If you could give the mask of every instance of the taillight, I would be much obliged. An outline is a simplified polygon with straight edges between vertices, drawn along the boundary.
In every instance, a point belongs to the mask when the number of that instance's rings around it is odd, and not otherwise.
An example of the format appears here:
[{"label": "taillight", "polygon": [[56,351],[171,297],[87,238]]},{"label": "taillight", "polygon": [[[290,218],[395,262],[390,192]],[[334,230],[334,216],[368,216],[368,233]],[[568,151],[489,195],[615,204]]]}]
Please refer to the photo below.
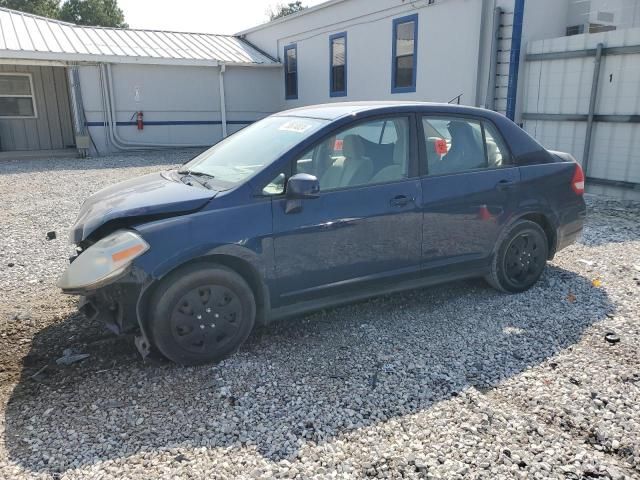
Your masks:
[{"label": "taillight", "polygon": [[583,171],[581,166],[577,163],[576,163],[573,177],[571,181],[571,187],[576,194],[580,195],[584,194],[585,188],[585,179]]}]

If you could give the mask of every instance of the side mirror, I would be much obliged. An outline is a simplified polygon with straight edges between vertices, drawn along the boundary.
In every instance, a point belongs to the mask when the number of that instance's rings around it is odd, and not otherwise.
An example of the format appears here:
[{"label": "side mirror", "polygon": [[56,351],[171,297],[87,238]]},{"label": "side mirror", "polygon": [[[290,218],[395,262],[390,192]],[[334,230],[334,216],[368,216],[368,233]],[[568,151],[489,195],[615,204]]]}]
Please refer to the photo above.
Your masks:
[{"label": "side mirror", "polygon": [[286,194],[287,199],[284,208],[286,214],[293,214],[301,212],[303,208],[303,199],[313,199],[319,197],[320,187],[317,177],[304,173],[301,173],[294,175],[287,181]]},{"label": "side mirror", "polygon": [[288,180],[286,190],[286,195],[288,199],[296,200],[318,198],[320,190],[320,186],[317,177],[304,173],[301,173],[294,175]]}]

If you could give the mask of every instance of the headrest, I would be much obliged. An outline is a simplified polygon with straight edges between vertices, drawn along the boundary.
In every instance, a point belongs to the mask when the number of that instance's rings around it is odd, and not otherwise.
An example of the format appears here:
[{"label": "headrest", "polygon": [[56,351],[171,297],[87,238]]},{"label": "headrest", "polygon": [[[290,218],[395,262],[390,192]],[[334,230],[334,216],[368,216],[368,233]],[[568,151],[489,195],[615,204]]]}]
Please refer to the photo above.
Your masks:
[{"label": "headrest", "polygon": [[471,127],[467,122],[459,121],[450,121],[447,127],[453,139],[458,135],[467,135],[472,134],[473,131]]},{"label": "headrest", "polygon": [[361,137],[358,135],[352,135],[354,134],[345,136],[343,143],[343,155],[347,158],[361,158],[364,154],[364,146]]}]

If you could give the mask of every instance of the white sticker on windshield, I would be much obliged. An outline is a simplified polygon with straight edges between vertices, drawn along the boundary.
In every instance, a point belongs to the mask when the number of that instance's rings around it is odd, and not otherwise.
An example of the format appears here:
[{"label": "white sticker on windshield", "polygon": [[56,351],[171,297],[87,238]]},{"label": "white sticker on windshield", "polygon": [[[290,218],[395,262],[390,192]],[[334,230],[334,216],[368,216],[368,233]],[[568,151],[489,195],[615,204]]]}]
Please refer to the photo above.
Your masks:
[{"label": "white sticker on windshield", "polygon": [[289,131],[298,133],[302,133],[313,127],[312,125],[301,120],[292,120],[285,123],[279,127],[279,130],[284,131]]}]

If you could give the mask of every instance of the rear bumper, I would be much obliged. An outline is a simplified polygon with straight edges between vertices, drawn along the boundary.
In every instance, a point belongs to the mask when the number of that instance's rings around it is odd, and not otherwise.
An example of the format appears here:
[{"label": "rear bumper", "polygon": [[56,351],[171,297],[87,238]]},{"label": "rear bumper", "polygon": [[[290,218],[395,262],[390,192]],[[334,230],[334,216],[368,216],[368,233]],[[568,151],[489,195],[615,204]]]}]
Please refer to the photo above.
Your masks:
[{"label": "rear bumper", "polygon": [[561,219],[560,225],[557,231],[556,252],[557,252],[575,243],[582,235],[584,225],[586,218],[586,206],[583,200],[579,205],[567,210],[563,215]]}]

